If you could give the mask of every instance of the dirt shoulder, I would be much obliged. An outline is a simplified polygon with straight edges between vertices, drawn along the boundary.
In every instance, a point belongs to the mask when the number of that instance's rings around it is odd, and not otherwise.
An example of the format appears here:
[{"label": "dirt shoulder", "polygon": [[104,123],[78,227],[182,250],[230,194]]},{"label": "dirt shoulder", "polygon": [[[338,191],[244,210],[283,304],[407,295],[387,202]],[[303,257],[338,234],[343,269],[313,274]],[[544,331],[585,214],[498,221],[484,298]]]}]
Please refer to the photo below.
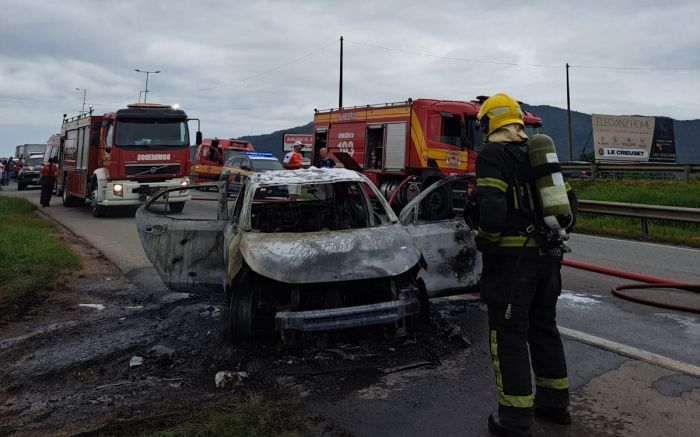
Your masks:
[{"label": "dirt shoulder", "polygon": [[[390,333],[362,332],[339,336],[314,336],[302,349],[288,350],[273,338],[254,348],[233,348],[224,339],[223,304],[221,296],[195,296],[142,289],[120,274],[119,270],[96,250],[65,230],[61,237],[82,259],[81,269],[64,274],[44,303],[31,308],[21,319],[3,318],[0,340],[0,435],[135,435],[200,418],[205,411],[231,407],[252,392],[293,405],[315,393],[323,393],[327,387],[350,390],[407,366],[429,366],[468,346],[456,328],[438,314],[428,328],[419,334],[398,337]],[[333,435],[340,431],[318,419],[307,418],[305,433]],[[215,375],[220,371],[245,372],[243,376],[222,390],[215,387]]]}]

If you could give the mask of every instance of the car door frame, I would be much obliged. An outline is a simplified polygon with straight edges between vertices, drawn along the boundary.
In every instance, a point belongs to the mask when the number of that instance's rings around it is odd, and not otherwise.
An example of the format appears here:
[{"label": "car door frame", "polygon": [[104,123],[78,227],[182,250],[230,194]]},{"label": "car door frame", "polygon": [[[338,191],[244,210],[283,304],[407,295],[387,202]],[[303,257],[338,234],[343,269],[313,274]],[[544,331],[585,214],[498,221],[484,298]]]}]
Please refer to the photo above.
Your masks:
[{"label": "car door frame", "polygon": [[461,180],[468,181],[474,178],[474,174],[462,174],[448,177],[434,183],[409,202],[399,213],[399,220],[406,228],[414,243],[421,253],[425,262],[418,276],[423,283],[430,298],[473,292],[478,290],[481,274],[482,264],[481,253],[477,250],[475,240],[476,232],[467,225],[462,216],[456,214],[453,218],[434,220],[420,219],[420,209],[422,201],[434,191],[445,185]]},{"label": "car door frame", "polygon": [[151,210],[154,205],[166,202],[168,193],[182,188],[171,188],[160,191],[139,208],[135,217],[136,226],[146,255],[167,287],[174,291],[194,293],[201,292],[223,291],[225,282],[224,249],[225,245],[224,230],[228,220],[227,202],[224,183],[193,184],[190,188],[218,187],[217,219],[193,218],[183,218],[179,215],[175,216],[166,212],[161,214]]}]

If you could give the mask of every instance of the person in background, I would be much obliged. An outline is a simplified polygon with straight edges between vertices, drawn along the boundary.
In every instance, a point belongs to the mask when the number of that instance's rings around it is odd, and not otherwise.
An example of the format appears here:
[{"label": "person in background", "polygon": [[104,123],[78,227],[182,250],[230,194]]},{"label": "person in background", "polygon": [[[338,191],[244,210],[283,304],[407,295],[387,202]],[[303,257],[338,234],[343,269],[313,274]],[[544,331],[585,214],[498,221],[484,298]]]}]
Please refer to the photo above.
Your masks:
[{"label": "person in background", "polygon": [[14,171],[14,163],[12,157],[10,157],[5,164],[5,170],[3,176],[3,184],[5,185],[9,185],[12,175]]},{"label": "person in background", "polygon": [[[285,156],[282,164],[285,169],[290,170],[297,170],[302,168],[303,158],[301,151],[303,145],[301,141],[296,141],[293,145],[293,151],[287,153]],[[288,187],[288,201],[296,201],[300,193],[300,185],[289,184]]]},{"label": "person in background", "polygon": [[40,177],[41,189],[40,202],[42,207],[46,207],[50,206],[50,201],[55,183],[56,174],[58,169],[55,163],[56,162],[55,158],[50,158],[48,164],[42,167]]},{"label": "person in background", "polygon": [[4,172],[5,168],[6,160],[2,160],[1,162],[0,160],[0,184],[4,184]]},{"label": "person in background", "polygon": [[320,148],[319,153],[320,157],[316,164],[317,169],[318,168],[334,168],[335,166],[335,161],[331,158],[328,155],[327,149],[325,148]]}]

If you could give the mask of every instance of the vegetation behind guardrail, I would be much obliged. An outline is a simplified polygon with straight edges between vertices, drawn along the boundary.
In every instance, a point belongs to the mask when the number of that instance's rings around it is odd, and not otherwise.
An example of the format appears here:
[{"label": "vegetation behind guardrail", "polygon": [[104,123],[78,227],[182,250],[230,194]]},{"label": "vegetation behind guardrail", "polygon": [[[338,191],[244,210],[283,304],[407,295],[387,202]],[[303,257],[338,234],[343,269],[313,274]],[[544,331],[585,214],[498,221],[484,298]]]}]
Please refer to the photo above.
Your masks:
[{"label": "vegetation behind guardrail", "polygon": [[[700,179],[694,179],[689,182],[677,181],[621,180],[571,180],[570,182],[579,199],[606,202],[620,202],[628,204],[640,204],[687,208],[700,208]],[[642,219],[642,213],[634,216],[638,218],[602,215],[607,210],[613,212],[612,206],[596,207],[596,214],[583,212],[579,213],[576,232],[669,243],[695,247],[700,247],[700,224],[664,220]],[[615,213],[624,213],[624,209]],[[582,204],[582,211],[587,208]]]}]

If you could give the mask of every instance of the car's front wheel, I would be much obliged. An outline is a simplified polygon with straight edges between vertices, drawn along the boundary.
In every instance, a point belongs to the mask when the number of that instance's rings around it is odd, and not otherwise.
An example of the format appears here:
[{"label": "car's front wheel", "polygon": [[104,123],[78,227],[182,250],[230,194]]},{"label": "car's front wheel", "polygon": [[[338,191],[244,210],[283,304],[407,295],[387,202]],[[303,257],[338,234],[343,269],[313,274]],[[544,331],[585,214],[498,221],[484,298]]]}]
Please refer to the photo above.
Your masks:
[{"label": "car's front wheel", "polygon": [[232,344],[239,344],[250,340],[253,335],[253,326],[258,308],[258,303],[257,282],[253,274],[249,273],[244,273],[244,277],[239,282],[238,286],[233,289],[230,301],[229,314],[229,332]]}]

